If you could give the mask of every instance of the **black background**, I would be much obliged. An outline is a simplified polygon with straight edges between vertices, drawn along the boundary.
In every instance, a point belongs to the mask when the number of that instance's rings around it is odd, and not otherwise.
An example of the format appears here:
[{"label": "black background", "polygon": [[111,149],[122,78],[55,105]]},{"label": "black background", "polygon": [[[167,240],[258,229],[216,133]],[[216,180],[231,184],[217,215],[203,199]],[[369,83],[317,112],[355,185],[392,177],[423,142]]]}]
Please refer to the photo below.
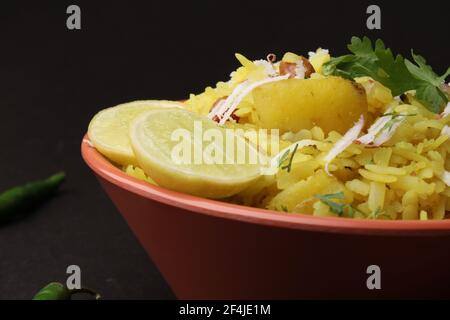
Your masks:
[{"label": "black background", "polygon": [[[272,1],[268,2],[256,1],[73,1],[2,2],[0,6],[0,142],[0,189],[45,176],[62,169],[69,175],[63,193],[39,209],[34,216],[0,228],[0,298],[31,298],[38,289],[50,281],[65,281],[67,265],[78,264],[82,270],[82,283],[100,291],[105,298],[136,298],[159,299],[174,298],[173,294],[81,159],[79,146],[91,117],[102,108],[137,99],[182,99],[192,92],[201,92],[205,86],[227,78],[230,72],[238,66],[233,53],[240,52],[252,59],[264,58],[270,52],[281,54],[288,50],[305,54],[321,45],[335,55],[343,54],[351,35],[367,35],[373,39],[380,37],[396,52],[408,55],[411,48],[425,56],[439,74],[447,68],[450,50],[448,17],[450,10],[449,1]],[[372,31],[366,29],[366,7],[373,3],[382,6],[382,30]],[[66,28],[66,7],[71,4],[80,5],[82,13],[82,30],[70,31]]]}]

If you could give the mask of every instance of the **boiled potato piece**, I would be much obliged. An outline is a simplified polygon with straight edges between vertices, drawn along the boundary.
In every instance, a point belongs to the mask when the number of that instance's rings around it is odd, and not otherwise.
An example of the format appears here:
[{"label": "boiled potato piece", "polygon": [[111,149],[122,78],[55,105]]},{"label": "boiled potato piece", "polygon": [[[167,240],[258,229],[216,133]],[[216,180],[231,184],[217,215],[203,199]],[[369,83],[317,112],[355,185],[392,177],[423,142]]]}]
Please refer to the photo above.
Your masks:
[{"label": "boiled potato piece", "polygon": [[[333,176],[329,176],[322,170],[318,170],[313,175],[290,186],[276,195],[270,202],[267,209],[278,210],[279,212],[281,208],[284,208],[291,212],[299,205],[306,200],[317,200],[314,196],[318,194],[327,194],[339,192],[344,192],[344,199],[345,203],[351,203],[353,200],[353,195],[347,188]],[[301,212],[305,214],[310,212]]]},{"label": "boiled potato piece", "polygon": [[355,83],[339,77],[329,77],[320,79],[289,79],[263,85],[253,90],[254,105],[259,119],[259,125],[264,128],[278,128],[281,133],[288,131],[296,132],[302,129],[310,129],[315,126],[321,127],[325,133],[334,130],[344,134],[359,118],[361,114],[366,115],[368,110],[366,95],[364,89]]}]

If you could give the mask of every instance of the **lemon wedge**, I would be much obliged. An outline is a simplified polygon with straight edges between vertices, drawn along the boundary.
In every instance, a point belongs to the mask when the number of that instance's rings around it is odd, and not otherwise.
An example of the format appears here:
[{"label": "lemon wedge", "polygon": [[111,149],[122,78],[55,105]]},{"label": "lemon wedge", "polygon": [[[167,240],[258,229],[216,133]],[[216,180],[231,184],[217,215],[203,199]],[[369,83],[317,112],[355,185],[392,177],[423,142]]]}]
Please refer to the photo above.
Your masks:
[{"label": "lemon wedge", "polygon": [[[219,126],[210,119],[184,109],[168,108],[154,110],[144,113],[133,121],[130,127],[130,141],[140,168],[160,186],[176,191],[209,198],[224,198],[240,192],[260,176],[260,164],[247,161],[237,161],[238,150],[248,155],[256,150],[254,146],[246,141],[243,137],[233,133],[233,138],[236,143],[227,145],[225,138],[227,134],[225,128]],[[206,142],[200,139],[213,132],[225,139],[210,139]],[[179,146],[185,146],[184,151],[180,152]],[[216,151],[211,153],[206,152],[213,149]],[[211,156],[218,156],[212,160]]]},{"label": "lemon wedge", "polygon": [[180,108],[184,105],[178,102],[158,100],[141,100],[122,104],[109,108],[103,110],[96,114],[89,124],[88,135],[90,140],[98,151],[114,162],[121,165],[138,165],[130,144],[129,137],[129,126],[132,120],[144,112],[160,108],[171,108],[176,107]]}]

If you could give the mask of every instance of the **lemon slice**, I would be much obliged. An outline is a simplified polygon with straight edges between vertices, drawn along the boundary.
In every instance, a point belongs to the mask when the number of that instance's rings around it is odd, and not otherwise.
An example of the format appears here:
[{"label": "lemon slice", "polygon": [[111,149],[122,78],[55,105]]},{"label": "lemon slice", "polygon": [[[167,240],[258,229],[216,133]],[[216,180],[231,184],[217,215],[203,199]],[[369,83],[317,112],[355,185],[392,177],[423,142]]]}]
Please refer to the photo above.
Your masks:
[{"label": "lemon slice", "polygon": [[[207,198],[224,198],[240,192],[260,176],[260,164],[248,161],[238,161],[238,150],[245,153],[248,160],[250,152],[258,151],[240,135],[233,133],[234,144],[226,146],[226,130],[207,118],[184,109],[170,109],[160,109],[147,112],[134,120],[130,127],[130,140],[139,165],[144,171],[149,176],[160,186],[177,191]],[[198,141],[200,126],[201,128],[200,136],[203,137],[213,129],[225,139],[212,139],[207,142],[203,140]],[[211,155],[221,155],[217,158],[210,158],[207,149],[217,147]],[[180,145],[186,147],[183,152],[179,152]],[[177,156],[181,155],[185,158],[179,159]],[[196,162],[195,155],[200,155]]]},{"label": "lemon slice", "polygon": [[105,109],[96,114],[89,124],[88,135],[90,140],[98,151],[117,164],[126,165],[137,165],[136,159],[130,144],[129,137],[129,126],[131,121],[144,112],[158,108],[177,107],[183,107],[183,104],[171,101],[155,100],[143,100],[117,105],[117,106]]}]

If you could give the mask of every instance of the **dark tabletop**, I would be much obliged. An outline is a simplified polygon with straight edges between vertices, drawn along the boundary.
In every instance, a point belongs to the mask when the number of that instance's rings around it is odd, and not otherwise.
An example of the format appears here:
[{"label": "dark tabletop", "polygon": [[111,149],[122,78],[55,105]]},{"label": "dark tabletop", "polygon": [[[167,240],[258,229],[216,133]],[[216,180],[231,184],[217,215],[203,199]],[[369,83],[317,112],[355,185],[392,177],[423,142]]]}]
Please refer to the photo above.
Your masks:
[{"label": "dark tabletop", "polygon": [[[368,34],[373,39],[379,37],[402,54],[408,54],[411,47],[426,57],[440,74],[448,66],[449,46],[448,1],[427,1],[419,6],[410,1],[378,2],[382,9],[382,31],[366,30],[366,9],[370,1],[272,1],[270,5],[262,2],[198,1],[38,1],[13,5],[2,4],[0,12],[0,148],[0,189],[44,177],[62,169],[68,174],[61,194],[41,207],[31,216],[0,228],[0,298],[31,298],[38,289],[50,281],[66,281],[66,267],[73,264],[81,266],[83,284],[101,292],[105,298],[135,298],[158,299],[174,298],[173,294],[120,215],[109,200],[80,156],[80,143],[91,117],[102,108],[137,99],[183,99],[191,92],[199,92],[207,85],[225,78],[237,65],[232,53],[240,52],[253,59],[260,58],[271,52],[279,54],[287,50],[304,53],[319,46],[331,49],[336,54],[342,54],[351,36]],[[82,30],[70,31],[66,28],[66,8],[75,2],[82,9]]]}]

